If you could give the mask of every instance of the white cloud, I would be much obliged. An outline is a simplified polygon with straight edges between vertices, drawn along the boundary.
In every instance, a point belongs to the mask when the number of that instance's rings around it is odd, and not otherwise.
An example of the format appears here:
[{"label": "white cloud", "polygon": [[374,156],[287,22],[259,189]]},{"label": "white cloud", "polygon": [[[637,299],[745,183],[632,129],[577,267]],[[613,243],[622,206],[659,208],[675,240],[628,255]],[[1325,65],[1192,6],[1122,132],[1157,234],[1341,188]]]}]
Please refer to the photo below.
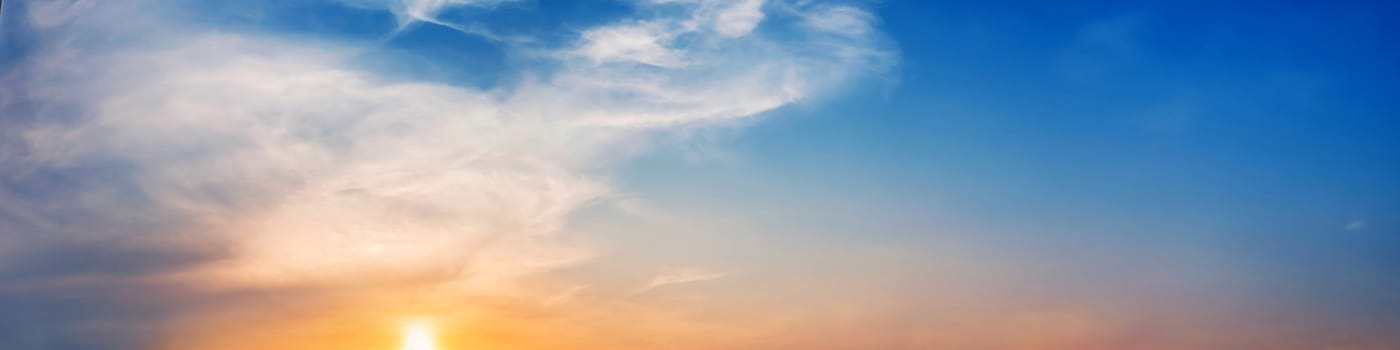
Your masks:
[{"label": "white cloud", "polygon": [[[369,71],[350,64],[364,48],[306,39],[232,33],[195,27],[152,34],[139,43],[116,43],[109,47],[56,46],[19,66],[33,79],[5,83],[31,91],[51,91],[40,103],[78,112],[72,117],[38,119],[23,129],[25,154],[1,159],[0,168],[68,171],[89,164],[116,164],[131,171],[116,179],[182,224],[161,227],[165,232],[200,236],[227,245],[227,256],[189,273],[236,286],[337,283],[409,277],[447,281],[443,284],[476,290],[507,287],[519,277],[576,263],[597,254],[587,246],[567,243],[560,237],[571,213],[590,202],[611,198],[611,185],[602,180],[621,143],[637,134],[752,117],[832,88],[880,64],[881,57],[843,54],[881,51],[873,38],[832,40],[816,34],[806,41],[775,42],[752,30],[763,17],[762,1],[739,1],[720,6],[683,4],[686,12],[627,19],[583,31],[578,40],[555,48],[556,66],[523,75],[536,77],[508,87],[474,88],[438,83],[402,81],[392,72]],[[502,1],[355,1],[360,6],[383,6],[412,21],[431,21],[435,13],[451,6],[488,6]],[[88,193],[83,201],[65,204],[103,213],[131,211],[116,194]],[[645,289],[724,276],[697,270],[684,270],[660,276]],[[104,25],[122,21],[74,21],[61,31],[67,36],[124,30]],[[101,18],[114,7],[139,5],[109,3],[89,9],[83,15]],[[687,27],[696,17],[713,19],[714,32]],[[680,35],[701,36],[681,46],[674,39]],[[125,17],[122,22],[161,21],[155,18]]]},{"label": "white cloud", "polygon": [[339,0],[343,3],[353,6],[390,10],[395,16],[401,29],[419,22],[428,22],[456,28],[462,28],[459,26],[440,21],[438,17],[439,13],[450,8],[467,6],[482,7],[490,7],[519,0]]},{"label": "white cloud", "polygon": [[720,34],[727,37],[737,37],[746,35],[753,31],[758,24],[765,16],[761,9],[764,3],[764,0],[739,0],[719,11],[714,20],[715,30]]},{"label": "white cloud", "polygon": [[596,64],[612,62],[633,62],[663,67],[679,67],[685,64],[681,53],[669,47],[674,35],[657,23],[641,23],[639,24],[613,26],[593,29],[581,34],[586,43],[576,51],[577,54],[587,58]]},{"label": "white cloud", "polygon": [[814,30],[851,36],[868,35],[872,30],[872,23],[875,17],[864,10],[847,6],[829,6],[808,12],[804,18],[803,25]]}]

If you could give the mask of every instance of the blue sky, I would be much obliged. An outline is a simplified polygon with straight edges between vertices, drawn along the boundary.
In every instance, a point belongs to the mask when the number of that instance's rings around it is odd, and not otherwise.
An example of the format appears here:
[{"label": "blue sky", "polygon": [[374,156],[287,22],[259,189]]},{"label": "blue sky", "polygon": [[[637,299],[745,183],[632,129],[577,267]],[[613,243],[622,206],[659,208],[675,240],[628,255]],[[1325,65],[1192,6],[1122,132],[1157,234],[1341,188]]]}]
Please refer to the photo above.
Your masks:
[{"label": "blue sky", "polygon": [[723,349],[1389,349],[1400,345],[1400,140],[1397,5],[1386,2],[990,2],[745,0],[599,1],[510,0],[138,1],[29,0],[5,2],[0,23],[0,286],[0,327],[0,347],[27,349],[393,348],[401,323],[432,323],[445,349],[674,348]]},{"label": "blue sky", "polygon": [[1088,287],[1133,294],[1153,282],[1120,275],[1138,264],[1179,269],[1152,293],[1189,296],[1205,303],[1221,300],[1231,310],[1263,310],[1330,320],[1345,329],[1390,328],[1400,301],[1395,298],[1398,239],[1393,233],[1400,196],[1394,97],[1397,72],[1392,5],[1378,3],[1024,4],[1019,3],[953,4],[892,2],[876,6],[885,30],[900,47],[901,63],[894,81],[877,81],[847,96],[783,111],[728,140],[741,160],[720,166],[682,161],[674,153],[651,159],[632,173],[647,188],[665,194],[678,177],[702,183],[701,194],[668,194],[680,206],[730,188],[725,198],[694,206],[724,207],[728,201],[761,202],[757,198],[784,198],[751,214],[792,225],[814,221],[836,227],[837,240],[899,246],[975,241],[992,255],[1024,256],[1063,274],[1122,280]]}]

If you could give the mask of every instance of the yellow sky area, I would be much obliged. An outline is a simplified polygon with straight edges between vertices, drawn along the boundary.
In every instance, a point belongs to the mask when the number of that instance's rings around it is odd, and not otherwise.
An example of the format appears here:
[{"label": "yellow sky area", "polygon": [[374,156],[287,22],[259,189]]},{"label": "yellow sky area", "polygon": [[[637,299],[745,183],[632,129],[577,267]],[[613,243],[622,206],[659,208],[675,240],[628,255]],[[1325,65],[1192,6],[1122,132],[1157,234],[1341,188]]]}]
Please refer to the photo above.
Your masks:
[{"label": "yellow sky area", "polygon": [[644,302],[583,297],[561,303],[534,297],[478,294],[419,287],[345,293],[316,292],[281,292],[250,296],[214,307],[196,316],[176,321],[157,348],[164,350],[202,349],[207,350],[261,349],[276,350],[336,349],[341,350],[398,350],[403,347],[403,327],[412,324],[430,324],[435,331],[437,348],[443,349],[490,349],[511,350],[596,348],[616,349],[695,348],[730,342],[723,339],[748,339],[758,335],[744,328],[746,316],[738,315],[734,318],[706,315],[692,304],[689,309],[672,301]]},{"label": "yellow sky area", "polygon": [[308,292],[255,295],[214,307],[194,317],[176,321],[157,350],[297,350],[320,349],[351,350],[403,350],[406,326],[430,325],[438,350],[652,349],[813,350],[863,349],[1030,350],[1156,349],[1165,350],[1243,348],[1298,349],[1305,331],[1293,336],[1277,332],[1286,328],[1256,319],[1262,326],[1226,327],[1199,314],[1173,315],[1146,305],[1131,312],[1119,312],[1102,305],[1038,305],[1032,302],[1003,300],[1005,305],[959,304],[957,300],[920,300],[910,294],[900,298],[832,298],[771,307],[744,305],[745,301],[697,298],[685,293],[634,296],[582,293],[563,303],[542,302],[539,298],[502,295],[475,295],[418,288],[384,288],[376,291],[349,293]]},{"label": "yellow sky area", "polygon": [[476,294],[422,286],[409,288],[383,287],[355,292],[295,291],[248,293],[192,317],[175,321],[157,350],[297,350],[320,349],[353,350],[402,350],[406,325],[430,325],[440,350],[651,349],[854,349],[880,348],[901,349],[942,349],[1079,350],[1128,341],[1131,334],[1115,325],[1117,321],[1078,307],[992,315],[974,315],[974,309],[911,309],[898,306],[903,303],[930,302],[926,300],[885,300],[871,297],[855,298],[795,296],[800,302],[770,306],[749,304],[748,300],[706,298],[698,293],[658,291],[649,295],[605,295],[584,290],[563,303],[526,292],[519,295]]},{"label": "yellow sky area", "polygon": [[[1205,308],[1195,299],[1170,301],[1129,295],[1113,299],[1061,291],[1026,289],[1039,284],[993,277],[993,264],[968,262],[950,270],[904,271],[900,260],[856,259],[849,264],[824,258],[792,264],[792,270],[738,269],[722,278],[664,286],[638,293],[651,276],[623,272],[621,267],[598,263],[594,272],[548,273],[504,279],[457,278],[431,273],[414,278],[395,279],[392,273],[367,274],[360,280],[328,279],[302,285],[269,285],[241,280],[221,280],[226,274],[203,275],[182,281],[205,286],[228,296],[172,322],[155,350],[309,350],[402,350],[406,324],[431,324],[440,350],[567,350],[571,349],[774,350],[936,349],[945,350],[1078,350],[1111,349],[1166,350],[1234,348],[1303,349],[1310,334],[1305,325]],[[659,266],[654,263],[630,262],[624,266]]]}]

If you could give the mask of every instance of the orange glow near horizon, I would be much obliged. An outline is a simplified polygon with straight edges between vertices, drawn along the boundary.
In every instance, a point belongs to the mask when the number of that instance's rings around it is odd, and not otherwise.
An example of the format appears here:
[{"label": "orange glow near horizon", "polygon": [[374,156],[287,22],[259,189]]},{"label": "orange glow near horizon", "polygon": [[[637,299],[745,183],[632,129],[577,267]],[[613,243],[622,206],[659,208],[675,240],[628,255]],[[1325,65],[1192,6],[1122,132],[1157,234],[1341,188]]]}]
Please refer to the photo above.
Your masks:
[{"label": "orange glow near horizon", "polygon": [[419,322],[406,325],[403,329],[403,347],[399,350],[439,350],[436,345],[436,336],[433,327],[428,324]]}]

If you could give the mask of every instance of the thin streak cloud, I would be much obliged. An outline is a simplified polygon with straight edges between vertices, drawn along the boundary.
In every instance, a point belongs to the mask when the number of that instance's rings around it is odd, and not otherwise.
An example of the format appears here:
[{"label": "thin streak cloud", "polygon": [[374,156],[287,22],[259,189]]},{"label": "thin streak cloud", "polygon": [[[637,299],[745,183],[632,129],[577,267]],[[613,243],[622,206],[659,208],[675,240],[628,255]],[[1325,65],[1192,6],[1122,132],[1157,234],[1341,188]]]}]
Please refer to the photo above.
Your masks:
[{"label": "thin streak cloud", "polygon": [[660,287],[671,285],[698,282],[707,281],[722,278],[728,276],[728,273],[718,272],[714,272],[698,268],[686,268],[667,271],[658,275],[646,284],[632,293],[635,294],[642,294]]}]

